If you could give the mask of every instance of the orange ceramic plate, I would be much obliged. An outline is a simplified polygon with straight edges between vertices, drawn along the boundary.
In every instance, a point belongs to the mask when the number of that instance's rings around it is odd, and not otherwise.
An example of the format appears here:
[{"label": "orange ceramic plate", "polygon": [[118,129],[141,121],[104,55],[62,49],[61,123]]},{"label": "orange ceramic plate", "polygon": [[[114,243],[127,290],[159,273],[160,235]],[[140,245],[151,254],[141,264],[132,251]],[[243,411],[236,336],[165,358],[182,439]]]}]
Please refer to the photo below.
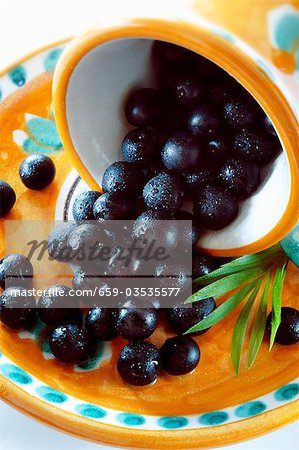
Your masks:
[{"label": "orange ceramic plate", "polygon": [[[161,376],[154,385],[144,388],[133,388],[122,383],[115,370],[117,354],[125,342],[120,338],[99,348],[96,358],[86,367],[67,367],[52,359],[39,326],[31,333],[13,333],[0,325],[0,391],[2,398],[23,412],[67,432],[95,441],[138,448],[195,448],[222,445],[254,437],[279,427],[298,418],[299,372],[298,346],[288,347],[275,346],[272,352],[268,352],[268,344],[264,342],[256,362],[250,370],[243,369],[239,377],[235,376],[229,357],[231,334],[236,316],[232,315],[205,334],[196,338],[203,354],[198,368],[192,373],[183,377]],[[68,218],[70,206],[75,195],[86,187],[72,166],[62,148],[51,113],[51,93],[52,71],[65,43],[59,43],[32,55],[0,75],[1,100],[0,105],[0,150],[1,172],[16,191],[18,200],[8,219],[37,219]],[[49,153],[55,161],[57,172],[56,181],[47,189],[40,192],[29,192],[18,180],[17,174],[19,162],[30,152]],[[284,305],[295,306],[299,293],[299,275],[294,266],[289,265],[283,297]],[[154,334],[152,341],[159,346],[170,333],[162,322],[159,331]],[[4,253],[4,222],[1,226],[1,254]]]}]

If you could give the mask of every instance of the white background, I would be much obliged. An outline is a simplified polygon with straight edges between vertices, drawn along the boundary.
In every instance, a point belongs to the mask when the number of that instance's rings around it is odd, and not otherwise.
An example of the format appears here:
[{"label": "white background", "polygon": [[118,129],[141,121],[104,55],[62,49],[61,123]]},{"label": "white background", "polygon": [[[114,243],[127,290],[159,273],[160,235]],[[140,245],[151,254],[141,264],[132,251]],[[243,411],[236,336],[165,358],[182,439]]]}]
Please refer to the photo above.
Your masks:
[{"label": "white background", "polygon": [[[179,1],[171,0],[153,0],[149,1],[139,0],[100,0],[96,1],[50,0],[26,1],[0,0],[0,70],[17,59],[46,44],[83,32],[96,22],[114,19],[119,15],[127,15],[130,8],[142,14],[147,10],[163,10],[165,14],[172,9],[174,3],[181,4],[183,0]],[[87,450],[97,449],[102,450],[112,448],[89,443],[53,430],[22,415],[4,404],[0,403],[0,448],[11,450],[52,450],[56,449]],[[291,449],[299,439],[298,424],[292,424],[280,430],[258,439],[227,447],[226,450],[272,450]]]}]

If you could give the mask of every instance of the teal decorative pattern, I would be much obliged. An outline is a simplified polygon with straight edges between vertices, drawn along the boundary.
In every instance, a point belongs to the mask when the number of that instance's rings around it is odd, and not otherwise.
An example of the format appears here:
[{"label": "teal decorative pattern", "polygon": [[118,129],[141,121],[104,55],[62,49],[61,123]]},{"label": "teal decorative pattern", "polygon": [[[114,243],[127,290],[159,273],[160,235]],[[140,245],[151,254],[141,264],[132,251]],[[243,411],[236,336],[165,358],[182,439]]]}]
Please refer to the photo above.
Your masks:
[{"label": "teal decorative pattern", "polygon": [[291,400],[295,400],[297,396],[298,398],[299,396],[299,384],[297,383],[293,383],[286,385],[277,390],[275,394],[275,399],[280,402],[290,401]]},{"label": "teal decorative pattern", "polygon": [[55,68],[59,58],[63,50],[62,48],[58,48],[49,52],[46,56],[44,62],[44,66],[46,71],[54,71]]},{"label": "teal decorative pattern", "polygon": [[188,424],[188,420],[186,417],[180,416],[165,416],[167,417],[162,417],[158,420],[158,424],[163,428],[171,430],[174,429],[179,429],[184,427]]},{"label": "teal decorative pattern", "polygon": [[32,383],[33,381],[32,379],[24,370],[17,366],[13,364],[5,363],[7,364],[0,365],[0,373],[7,378],[12,381],[18,384],[26,385]]},{"label": "teal decorative pattern", "polygon": [[16,66],[0,78],[0,102],[6,98],[18,88],[25,86],[30,81],[38,75],[47,72],[53,72],[61,54],[65,48],[65,44],[61,44],[55,47],[54,47],[49,50],[45,50],[30,58],[21,65]]},{"label": "teal decorative pattern", "polygon": [[26,122],[26,131],[20,130],[15,130],[13,134],[15,143],[21,147],[26,153],[33,153],[52,154],[62,150],[62,145],[56,126],[54,119],[49,119],[36,116],[29,114],[25,114]]},{"label": "teal decorative pattern", "polygon": [[227,412],[223,411],[214,411],[216,412],[207,413],[200,416],[199,420],[200,424],[207,426],[212,426],[219,425],[225,422],[229,419],[229,416]]},{"label": "teal decorative pattern", "polygon": [[299,13],[296,14],[294,10],[294,12],[287,12],[283,15],[281,17],[278,21],[275,28],[275,40],[277,47],[285,51],[289,52],[293,52],[295,47],[298,42],[299,38]]},{"label": "teal decorative pattern", "polygon": [[62,403],[67,401],[68,397],[64,394],[54,389],[47,386],[41,386],[36,388],[36,393],[43,399],[51,403]]},{"label": "teal decorative pattern", "polygon": [[19,87],[24,86],[26,82],[26,70],[23,66],[19,66],[14,68],[9,72],[9,77],[14,84]]},{"label": "teal decorative pattern", "polygon": [[254,401],[242,405],[237,408],[236,411],[236,416],[237,416],[241,418],[246,418],[254,416],[258,414],[260,414],[266,410],[267,408],[266,404],[260,401]]},{"label": "teal decorative pattern", "polygon": [[125,425],[129,427],[132,426],[140,426],[144,424],[145,423],[145,419],[142,415],[130,413],[121,413],[117,415],[116,418],[120,423]]},{"label": "teal decorative pattern", "polygon": [[57,130],[54,120],[50,120],[38,117],[31,117],[27,122],[27,127],[28,133],[39,145],[59,150],[62,146],[62,144],[59,136]]},{"label": "teal decorative pattern", "polygon": [[269,16],[270,36],[274,47],[290,54],[294,56],[295,68],[296,66],[297,79],[299,79],[299,9],[294,7],[289,4],[285,4],[269,12]]},{"label": "teal decorative pattern", "polygon": [[76,406],[75,410],[81,415],[88,418],[96,419],[100,419],[106,416],[107,412],[103,409],[97,406],[90,404],[80,404]]},{"label": "teal decorative pattern", "polygon": [[291,259],[292,262],[299,267],[299,224],[297,224],[295,228],[279,243],[282,247],[287,256]]}]

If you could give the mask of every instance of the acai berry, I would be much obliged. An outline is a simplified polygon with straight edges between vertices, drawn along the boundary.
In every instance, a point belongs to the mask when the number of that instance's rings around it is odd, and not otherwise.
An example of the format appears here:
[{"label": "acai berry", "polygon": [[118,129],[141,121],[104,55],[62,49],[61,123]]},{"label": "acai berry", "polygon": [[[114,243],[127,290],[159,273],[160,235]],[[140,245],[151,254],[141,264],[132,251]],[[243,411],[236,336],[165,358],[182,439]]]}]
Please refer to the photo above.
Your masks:
[{"label": "acai berry", "polygon": [[16,195],[14,190],[9,184],[2,180],[0,180],[0,217],[4,217],[5,216],[10,212],[14,205],[16,201]]},{"label": "acai berry", "polygon": [[22,162],[20,166],[19,173],[21,180],[25,186],[29,189],[36,190],[41,190],[47,187],[51,184],[54,179],[56,171],[55,166],[52,160],[48,157],[44,155],[38,154],[34,154],[29,156]]},{"label": "acai berry", "polygon": [[26,289],[19,287],[9,287],[0,295],[0,321],[5,325],[13,329],[20,330],[28,330],[35,324],[36,318],[36,303],[34,298]]},{"label": "acai berry", "polygon": [[151,342],[144,341],[129,342],[122,350],[119,356],[117,364],[118,373],[124,381],[132,385],[141,386],[147,385],[153,383],[157,378],[161,367],[159,350]]}]

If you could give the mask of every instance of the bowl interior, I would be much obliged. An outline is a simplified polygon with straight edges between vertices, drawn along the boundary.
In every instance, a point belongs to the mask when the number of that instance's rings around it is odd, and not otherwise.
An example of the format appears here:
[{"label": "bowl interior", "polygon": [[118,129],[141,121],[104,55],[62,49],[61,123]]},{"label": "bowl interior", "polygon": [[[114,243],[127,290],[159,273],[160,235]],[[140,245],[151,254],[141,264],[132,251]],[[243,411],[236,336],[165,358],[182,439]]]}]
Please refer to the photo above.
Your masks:
[{"label": "bowl interior", "polygon": [[[85,55],[76,66],[69,81],[66,99],[66,114],[70,135],[75,149],[83,164],[93,179],[100,185],[103,172],[112,163],[121,159],[121,142],[130,127],[126,121],[124,114],[124,104],[129,92],[138,87],[155,87],[155,80],[151,60],[152,39],[135,38],[114,40],[96,47]],[[286,153],[282,152],[270,165],[263,169],[264,173],[264,180],[262,184],[254,195],[240,204],[240,213],[234,222],[223,230],[215,232],[208,231],[204,232],[199,242],[199,246],[208,249],[217,249],[221,250],[239,248],[250,244],[262,238],[271,231],[284,215],[289,201],[291,188],[291,181],[289,165]]]}]

